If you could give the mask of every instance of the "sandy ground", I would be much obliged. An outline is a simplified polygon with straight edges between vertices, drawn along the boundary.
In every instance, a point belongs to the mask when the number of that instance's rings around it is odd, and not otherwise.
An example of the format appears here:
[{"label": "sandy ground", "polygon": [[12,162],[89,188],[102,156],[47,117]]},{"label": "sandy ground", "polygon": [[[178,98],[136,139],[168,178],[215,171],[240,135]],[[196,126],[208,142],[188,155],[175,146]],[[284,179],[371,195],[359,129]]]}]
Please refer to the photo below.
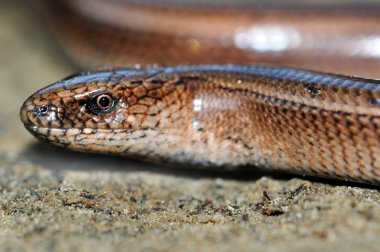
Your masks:
[{"label": "sandy ground", "polygon": [[378,189],[369,186],[314,179],[256,173],[227,173],[211,171],[197,171],[154,165],[112,157],[68,152],[39,143],[26,132],[18,118],[18,110],[23,100],[34,91],[75,71],[54,42],[29,12],[20,3],[1,1],[0,7],[0,251],[110,251],[129,250],[146,251],[150,250],[165,251],[183,250],[188,251],[246,251],[256,249],[263,251],[292,251],[296,250],[321,251],[377,251],[380,246],[380,194]]}]

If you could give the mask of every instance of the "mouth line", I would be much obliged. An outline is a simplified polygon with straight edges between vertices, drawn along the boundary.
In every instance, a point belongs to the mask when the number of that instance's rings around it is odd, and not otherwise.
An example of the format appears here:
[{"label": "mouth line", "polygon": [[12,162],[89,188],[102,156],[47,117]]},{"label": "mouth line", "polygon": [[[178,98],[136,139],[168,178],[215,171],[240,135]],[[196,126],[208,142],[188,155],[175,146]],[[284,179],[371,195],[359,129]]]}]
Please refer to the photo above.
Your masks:
[{"label": "mouth line", "polygon": [[[73,129],[63,128],[59,128],[47,127],[39,126],[32,124],[28,123],[24,123],[24,127],[36,138],[41,141],[44,142],[64,147],[70,144],[72,142],[67,138],[69,133],[67,132],[70,130],[76,130],[75,135],[83,134],[83,130],[82,129],[78,129],[72,128]],[[91,133],[96,133],[96,132],[91,129]]]},{"label": "mouth line", "polygon": [[32,130],[36,132],[39,130],[59,130],[66,131],[70,129],[68,128],[58,128],[50,127],[38,126],[32,123],[24,123],[26,122],[23,123],[25,128]]},{"label": "mouth line", "polygon": [[66,132],[71,130],[74,131],[78,131],[78,133],[83,132],[81,133],[88,134],[103,133],[119,131],[134,131],[132,130],[114,128],[116,129],[108,129],[90,128],[86,127],[82,128],[58,128],[54,127],[38,126],[32,123],[23,123],[25,128],[32,133],[43,134],[42,131],[58,131],[66,133]]}]

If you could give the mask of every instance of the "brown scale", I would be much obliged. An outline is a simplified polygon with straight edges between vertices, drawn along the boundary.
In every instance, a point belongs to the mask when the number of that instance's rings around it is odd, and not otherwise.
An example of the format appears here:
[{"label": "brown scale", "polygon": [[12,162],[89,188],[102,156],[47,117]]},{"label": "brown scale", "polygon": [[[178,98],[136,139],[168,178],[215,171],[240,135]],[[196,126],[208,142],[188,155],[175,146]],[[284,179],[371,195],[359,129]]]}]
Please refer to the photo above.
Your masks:
[{"label": "brown scale", "polygon": [[[26,101],[21,110],[21,118],[28,130],[37,137],[72,150],[119,154],[129,156],[215,166],[233,166],[248,165],[297,173],[331,177],[380,184],[380,94],[378,81],[277,68],[263,69],[240,66],[228,67],[199,66],[184,68],[160,68],[154,75],[143,70],[137,75],[118,76],[117,71],[104,80],[99,72],[99,80],[63,85],[37,92]],[[32,1],[65,49],[80,64],[86,68],[90,66],[103,67],[158,63],[164,65],[181,64],[230,63],[239,64],[268,63],[344,74],[378,78],[379,56],[364,46],[380,35],[378,8],[317,10],[305,9],[248,9],[193,8],[154,6],[118,1],[106,1],[64,0],[38,0]],[[235,42],[240,31],[259,30],[270,32],[273,27],[283,29],[288,35],[295,31],[300,40],[278,51],[239,47]],[[105,91],[117,100],[112,110],[102,113],[90,111],[89,101]],[[101,6],[102,13],[95,12],[94,6]]]},{"label": "brown scale", "polygon": [[[107,1],[97,0],[91,1],[79,0],[35,0],[30,3],[41,15],[65,50],[71,55],[73,59],[85,68],[89,66],[107,68],[138,64],[158,64],[165,65],[188,64],[252,64],[261,63],[306,68],[314,70],[367,77],[379,78],[378,68],[379,59],[375,51],[370,51],[368,46],[377,42],[372,39],[380,35],[378,5],[349,8],[345,5],[331,8],[310,8],[305,7],[289,8],[257,8],[248,5],[245,9],[206,6],[195,6],[188,8],[181,6],[139,4],[126,1]],[[245,31],[248,37],[260,32],[264,35],[268,35],[268,46],[275,30],[279,34],[288,34],[283,39],[290,42],[281,47],[259,49],[250,39],[239,46],[237,34]]]}]

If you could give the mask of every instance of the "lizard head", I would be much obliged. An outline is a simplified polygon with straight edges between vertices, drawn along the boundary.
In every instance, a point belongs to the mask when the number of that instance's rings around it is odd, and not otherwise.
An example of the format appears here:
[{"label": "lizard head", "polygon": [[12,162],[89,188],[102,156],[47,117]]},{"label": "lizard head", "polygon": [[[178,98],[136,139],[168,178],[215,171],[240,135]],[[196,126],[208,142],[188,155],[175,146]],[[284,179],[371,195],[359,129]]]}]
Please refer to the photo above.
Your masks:
[{"label": "lizard head", "polygon": [[[61,146],[77,150],[99,152],[106,148],[107,142],[111,140],[116,141],[123,134],[137,137],[145,131],[155,128],[164,114],[162,112],[166,104],[162,99],[166,90],[163,82],[153,78],[158,70],[121,69],[123,70],[90,72],[78,75],[71,76],[38,91],[29,97],[23,104],[20,111],[20,117],[26,128],[37,138]],[[109,147],[107,152],[113,152]]]}]

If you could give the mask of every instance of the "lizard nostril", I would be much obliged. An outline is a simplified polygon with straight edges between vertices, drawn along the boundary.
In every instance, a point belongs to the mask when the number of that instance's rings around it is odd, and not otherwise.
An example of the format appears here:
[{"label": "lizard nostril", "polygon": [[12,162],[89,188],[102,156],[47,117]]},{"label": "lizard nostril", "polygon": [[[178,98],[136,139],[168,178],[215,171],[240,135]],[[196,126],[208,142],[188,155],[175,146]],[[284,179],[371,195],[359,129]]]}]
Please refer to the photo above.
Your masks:
[{"label": "lizard nostril", "polygon": [[48,107],[46,106],[42,106],[40,109],[41,114],[42,113],[46,113],[48,111]]},{"label": "lizard nostril", "polygon": [[34,112],[36,116],[42,116],[46,115],[49,109],[48,105],[43,105],[45,106],[37,107]]}]

